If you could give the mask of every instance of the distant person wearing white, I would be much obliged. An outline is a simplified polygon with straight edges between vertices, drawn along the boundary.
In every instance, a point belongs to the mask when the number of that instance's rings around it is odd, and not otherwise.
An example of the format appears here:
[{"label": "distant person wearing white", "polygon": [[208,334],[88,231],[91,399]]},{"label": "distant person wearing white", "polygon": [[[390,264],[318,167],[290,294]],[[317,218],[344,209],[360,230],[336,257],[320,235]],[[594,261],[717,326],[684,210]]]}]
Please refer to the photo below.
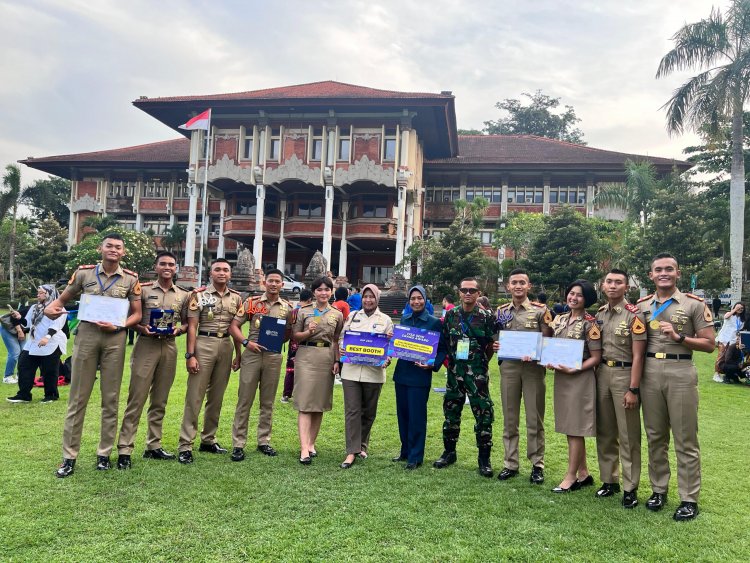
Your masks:
[{"label": "distant person wearing white", "polygon": [[723,383],[723,379],[720,373],[719,366],[729,345],[735,342],[738,332],[745,329],[746,317],[745,307],[744,303],[738,302],[724,315],[724,320],[716,341],[718,345],[718,352],[715,364],[715,372],[713,378],[715,382]]}]

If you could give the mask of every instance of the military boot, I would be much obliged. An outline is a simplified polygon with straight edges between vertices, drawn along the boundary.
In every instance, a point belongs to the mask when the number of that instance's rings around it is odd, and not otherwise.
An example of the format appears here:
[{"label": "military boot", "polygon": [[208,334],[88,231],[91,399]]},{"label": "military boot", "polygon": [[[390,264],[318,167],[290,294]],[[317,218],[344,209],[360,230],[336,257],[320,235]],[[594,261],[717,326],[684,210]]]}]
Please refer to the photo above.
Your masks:
[{"label": "military boot", "polygon": [[479,447],[478,460],[478,467],[480,475],[489,478],[493,477],[493,471],[490,460],[491,454],[491,446],[484,445]]},{"label": "military boot", "polygon": [[433,468],[441,469],[453,464],[457,461],[457,457],[455,449],[456,447],[456,442],[454,441],[444,440],[444,451],[440,457],[433,464]]}]

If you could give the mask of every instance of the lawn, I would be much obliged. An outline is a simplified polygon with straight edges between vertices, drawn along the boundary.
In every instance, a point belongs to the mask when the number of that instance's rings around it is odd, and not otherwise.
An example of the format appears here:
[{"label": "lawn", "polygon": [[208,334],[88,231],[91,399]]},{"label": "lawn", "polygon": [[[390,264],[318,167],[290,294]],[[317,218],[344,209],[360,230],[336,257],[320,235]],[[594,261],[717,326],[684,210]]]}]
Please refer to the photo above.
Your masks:
[{"label": "lawn", "polygon": [[[507,483],[477,475],[472,416],[466,408],[457,464],[439,472],[429,463],[441,453],[442,395],[431,394],[426,465],[412,473],[389,461],[399,447],[393,381],[386,382],[371,440],[370,457],[346,472],[337,467],[345,456],[342,387],[335,386],[334,411],[325,415],[318,445],[319,456],[310,467],[299,465],[295,413],[291,405],[276,403],[272,443],[280,455],[271,459],[249,448],[246,461],[232,464],[228,457],[197,453],[193,466],[141,459],[146,421],[140,425],[132,471],[94,471],[100,412],[98,389],[92,396],[75,474],[64,481],[53,476],[61,455],[61,438],[68,388],[62,388],[58,403],[40,405],[41,390],[36,390],[33,404],[17,405],[0,402],[0,557],[4,560],[122,560],[347,560],[368,561],[475,560],[741,561],[750,559],[748,502],[750,487],[748,430],[750,426],[750,388],[712,383],[712,357],[697,353],[700,376],[700,432],[703,462],[703,485],[699,517],[693,522],[675,523],[671,516],[678,503],[675,462],[667,509],[657,514],[645,510],[643,503],[649,495],[644,436],[644,463],[640,493],[641,506],[626,512],[617,498],[595,500],[592,488],[560,497],[549,492],[566,470],[566,438],[553,432],[551,374],[548,379],[546,478],[544,487],[528,483],[529,463],[522,458],[521,476]],[[182,360],[165,419],[165,448],[175,452],[187,377]],[[493,364],[491,391],[496,404],[494,470],[502,468],[502,426],[497,365]],[[226,394],[219,435],[220,443],[231,448],[231,426],[237,391],[236,373]],[[599,483],[594,439],[587,440],[589,467]],[[124,376],[120,415],[124,410],[129,373]],[[250,421],[252,447],[257,414],[254,405]],[[0,389],[9,397],[16,390],[7,384]],[[444,386],[444,377],[435,375],[433,386]],[[520,452],[526,451],[523,431]]]}]

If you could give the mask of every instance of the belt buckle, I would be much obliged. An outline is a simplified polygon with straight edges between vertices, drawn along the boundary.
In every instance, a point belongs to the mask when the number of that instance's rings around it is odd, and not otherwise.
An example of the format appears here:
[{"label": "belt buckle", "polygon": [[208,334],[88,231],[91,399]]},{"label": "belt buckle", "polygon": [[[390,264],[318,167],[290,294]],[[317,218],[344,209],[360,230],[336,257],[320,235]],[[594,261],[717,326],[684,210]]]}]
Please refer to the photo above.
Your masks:
[{"label": "belt buckle", "polygon": [[614,367],[616,366],[616,362],[615,361],[607,360],[606,363],[607,366],[610,367]]},{"label": "belt buckle", "polygon": [[654,357],[657,359],[666,359],[667,355],[666,353],[661,352],[657,352]]},{"label": "belt buckle", "polygon": [[322,342],[316,342],[316,347],[324,347],[324,343]]},{"label": "belt buckle", "polygon": [[223,332],[217,332],[216,335],[219,338],[223,338],[224,334]]}]

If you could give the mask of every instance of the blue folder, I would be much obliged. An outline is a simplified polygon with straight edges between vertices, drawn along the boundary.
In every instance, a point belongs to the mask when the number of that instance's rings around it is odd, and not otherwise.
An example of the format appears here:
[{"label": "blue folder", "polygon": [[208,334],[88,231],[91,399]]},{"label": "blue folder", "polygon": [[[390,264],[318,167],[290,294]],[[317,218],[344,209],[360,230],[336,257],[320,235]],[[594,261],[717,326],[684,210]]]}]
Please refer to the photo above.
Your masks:
[{"label": "blue folder", "polygon": [[284,340],[286,329],[286,319],[269,316],[263,316],[260,323],[258,339],[257,343],[272,352],[281,353],[282,347]]}]

